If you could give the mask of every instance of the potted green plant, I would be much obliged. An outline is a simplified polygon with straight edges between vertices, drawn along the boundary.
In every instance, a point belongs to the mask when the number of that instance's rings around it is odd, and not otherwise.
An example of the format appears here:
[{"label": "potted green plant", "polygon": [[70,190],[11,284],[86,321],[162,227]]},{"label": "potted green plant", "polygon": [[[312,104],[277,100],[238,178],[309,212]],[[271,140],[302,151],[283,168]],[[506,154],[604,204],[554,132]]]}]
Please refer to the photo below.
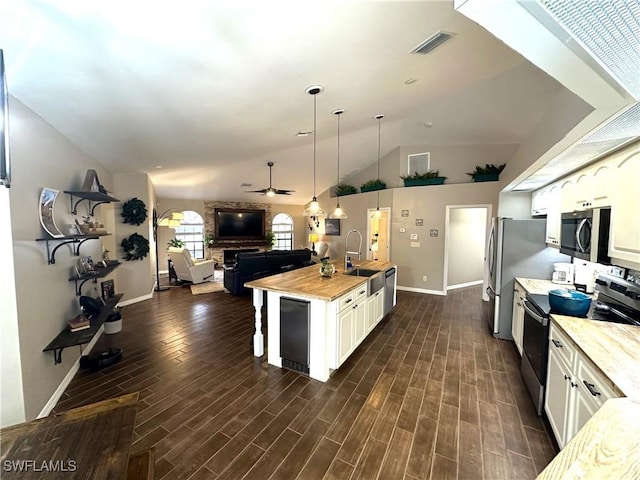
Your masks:
[{"label": "potted green plant", "polygon": [[209,248],[214,248],[215,244],[215,239],[213,235],[211,234],[206,234],[204,238],[204,242],[206,247]]},{"label": "potted green plant", "polygon": [[272,232],[267,232],[265,236],[265,247],[267,250],[271,250],[275,244],[276,240],[275,234]]},{"label": "potted green plant", "polygon": [[336,185],[335,190],[336,195],[339,196],[348,195],[357,193],[357,189],[353,185],[341,183],[341,184]]},{"label": "potted green plant", "polygon": [[173,238],[167,243],[168,247],[183,248],[185,245],[184,241],[180,240],[176,238]]},{"label": "potted green plant", "polygon": [[467,172],[467,175],[471,176],[473,181],[476,182],[497,181],[499,180],[499,176],[503,169],[505,168],[506,164],[502,164],[497,166],[493,164],[485,164],[484,168],[478,164],[473,172]]},{"label": "potted green plant", "polygon": [[399,177],[404,180],[404,187],[417,186],[432,185],[436,185],[443,184],[447,177],[439,176],[439,170],[430,170],[420,175],[417,171],[412,174]]},{"label": "potted green plant", "polygon": [[361,192],[367,192],[379,190],[387,188],[386,187],[386,183],[381,180],[378,178],[379,179],[370,180],[362,184],[360,188]]}]

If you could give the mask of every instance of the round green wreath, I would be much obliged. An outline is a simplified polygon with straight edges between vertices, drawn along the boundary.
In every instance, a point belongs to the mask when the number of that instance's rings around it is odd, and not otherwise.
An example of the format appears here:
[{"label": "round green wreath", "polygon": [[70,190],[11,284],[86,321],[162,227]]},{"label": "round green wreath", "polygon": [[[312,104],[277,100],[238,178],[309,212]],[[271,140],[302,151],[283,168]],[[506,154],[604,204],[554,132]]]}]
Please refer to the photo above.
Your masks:
[{"label": "round green wreath", "polygon": [[132,224],[136,226],[142,224],[147,217],[147,210],[144,202],[138,198],[134,197],[123,204],[121,216],[124,218],[124,223]]},{"label": "round green wreath", "polygon": [[135,233],[122,240],[121,245],[125,251],[125,255],[123,258],[128,261],[141,260],[147,256],[149,252],[149,241],[143,236]]}]

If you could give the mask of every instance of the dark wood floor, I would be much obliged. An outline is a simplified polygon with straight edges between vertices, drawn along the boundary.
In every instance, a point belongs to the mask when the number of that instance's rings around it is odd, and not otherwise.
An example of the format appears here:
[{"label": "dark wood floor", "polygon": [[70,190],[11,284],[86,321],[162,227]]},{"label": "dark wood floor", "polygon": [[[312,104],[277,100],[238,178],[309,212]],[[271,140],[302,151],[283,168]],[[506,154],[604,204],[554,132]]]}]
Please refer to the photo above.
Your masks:
[{"label": "dark wood floor", "polygon": [[80,371],[56,406],[57,411],[140,390],[140,401],[132,453],[156,446],[156,478],[171,479],[425,479],[532,479],[556,454],[541,420],[536,416],[520,375],[513,343],[494,339],[481,321],[480,287],[457,290],[444,297],[398,292],[398,304],[347,361],[325,384],[299,374],[269,366],[265,358],[254,358],[249,343],[252,332],[252,307],[249,297],[235,297],[223,292],[193,296],[187,287],[156,293],[154,299],[123,308],[123,332],[102,337],[97,347],[121,346],[125,352],[121,363],[97,372]]}]

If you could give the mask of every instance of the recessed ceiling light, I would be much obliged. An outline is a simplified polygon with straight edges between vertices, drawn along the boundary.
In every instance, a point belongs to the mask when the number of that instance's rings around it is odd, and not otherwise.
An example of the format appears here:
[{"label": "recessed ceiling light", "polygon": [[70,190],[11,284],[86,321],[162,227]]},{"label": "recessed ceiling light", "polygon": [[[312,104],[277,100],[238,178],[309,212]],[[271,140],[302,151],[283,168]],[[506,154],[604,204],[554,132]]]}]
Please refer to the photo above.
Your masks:
[{"label": "recessed ceiling light", "polygon": [[433,123],[429,121],[425,121],[427,122],[424,122],[423,126],[426,128],[431,128],[433,125]]},{"label": "recessed ceiling light", "polygon": [[403,82],[407,85],[409,85],[417,82],[419,80],[416,78],[410,78],[404,81],[406,82]]},{"label": "recessed ceiling light", "polygon": [[161,165],[156,165],[155,167],[156,169],[160,169],[164,167]]},{"label": "recessed ceiling light", "polygon": [[296,135],[296,137],[304,137],[308,136],[312,134],[312,131],[299,131]]}]

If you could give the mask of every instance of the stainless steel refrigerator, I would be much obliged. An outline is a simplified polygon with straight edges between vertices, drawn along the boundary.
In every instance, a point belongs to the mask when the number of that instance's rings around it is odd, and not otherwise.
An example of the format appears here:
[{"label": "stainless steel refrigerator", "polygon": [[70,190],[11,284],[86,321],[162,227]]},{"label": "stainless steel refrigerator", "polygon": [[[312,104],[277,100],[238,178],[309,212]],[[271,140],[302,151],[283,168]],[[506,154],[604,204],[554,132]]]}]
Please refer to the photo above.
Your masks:
[{"label": "stainless steel refrigerator", "polygon": [[553,262],[569,262],[572,258],[546,245],[546,219],[527,219],[493,218],[488,243],[485,265],[486,292],[488,299],[483,314],[494,336],[503,339],[512,340],[511,332],[514,282],[515,277],[550,279],[553,271]]}]

